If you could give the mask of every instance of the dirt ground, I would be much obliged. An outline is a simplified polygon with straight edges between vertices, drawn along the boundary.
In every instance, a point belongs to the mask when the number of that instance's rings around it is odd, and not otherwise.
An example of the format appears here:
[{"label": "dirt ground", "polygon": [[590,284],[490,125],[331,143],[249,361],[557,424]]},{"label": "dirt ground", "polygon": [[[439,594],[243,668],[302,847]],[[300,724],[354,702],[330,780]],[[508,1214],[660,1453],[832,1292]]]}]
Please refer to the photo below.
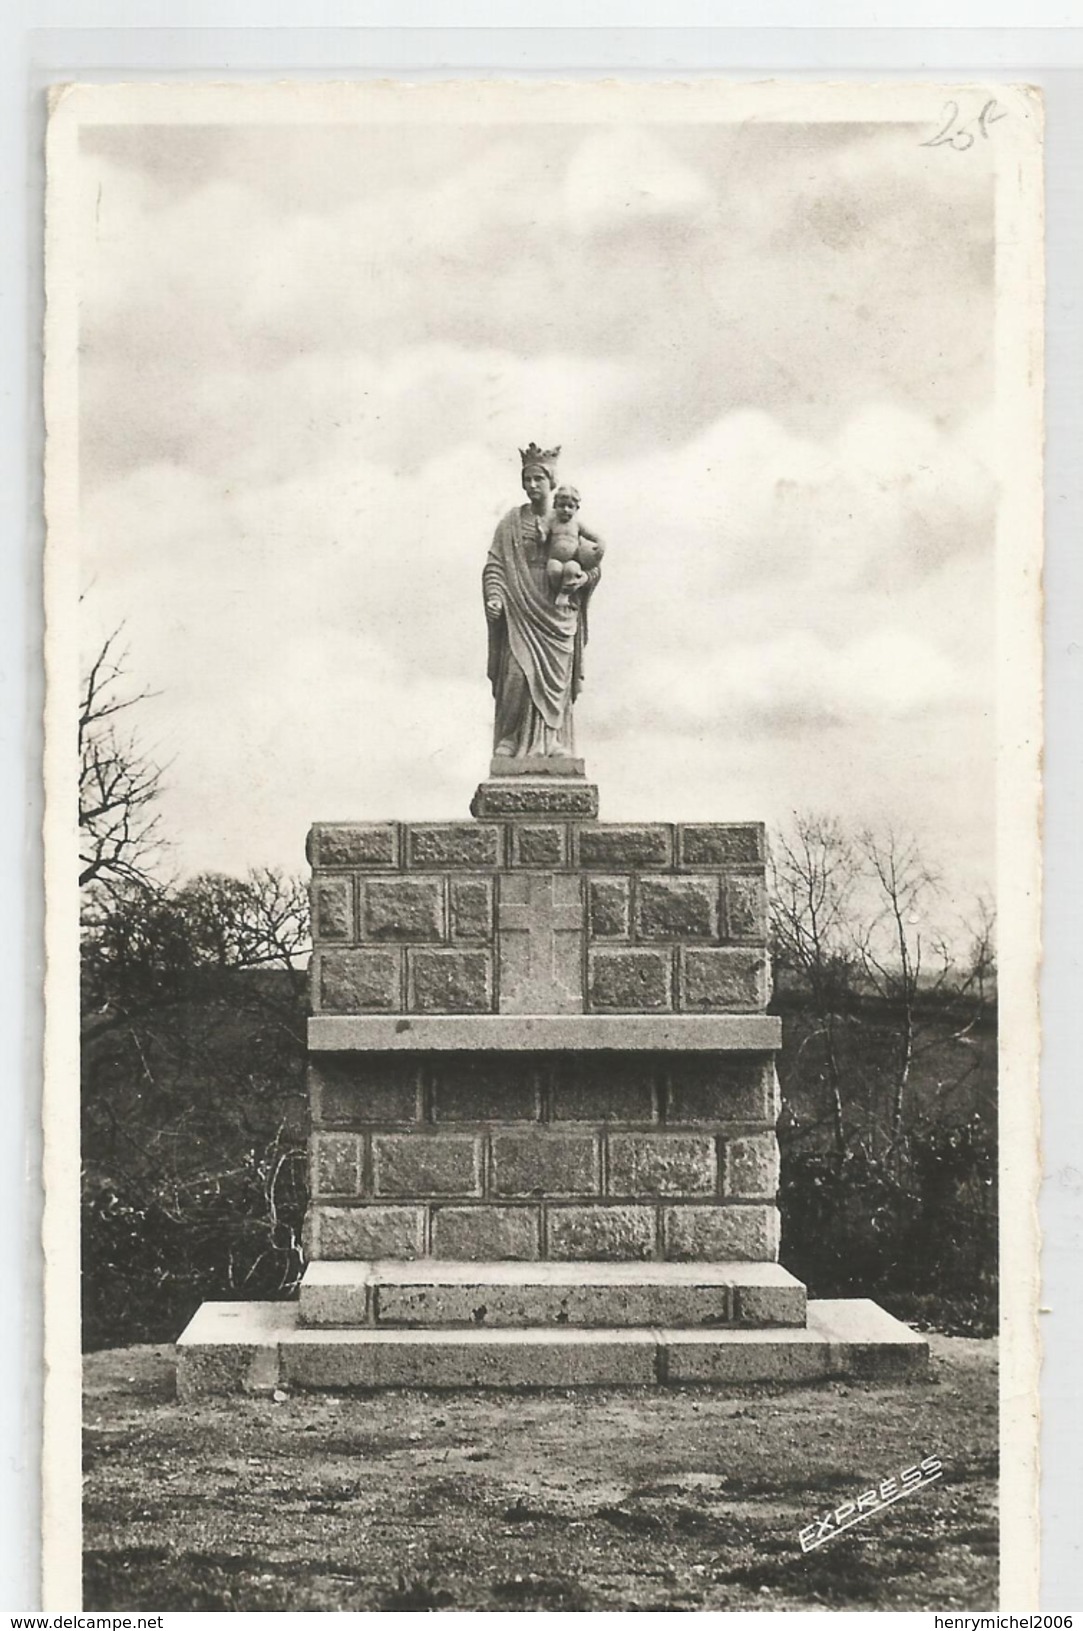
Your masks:
[{"label": "dirt ground", "polygon": [[[85,1607],[89,1610],[460,1610],[991,1609],[995,1607],[997,1405],[994,1342],[932,1336],[932,1379],[918,1384],[827,1383],[805,1388],[702,1389],[305,1395],[181,1406],[171,1399],[170,1349],[141,1347],[95,1353],[86,1362]],[[929,1454],[941,1457],[945,1476],[806,1555],[797,1533],[813,1519]]]}]

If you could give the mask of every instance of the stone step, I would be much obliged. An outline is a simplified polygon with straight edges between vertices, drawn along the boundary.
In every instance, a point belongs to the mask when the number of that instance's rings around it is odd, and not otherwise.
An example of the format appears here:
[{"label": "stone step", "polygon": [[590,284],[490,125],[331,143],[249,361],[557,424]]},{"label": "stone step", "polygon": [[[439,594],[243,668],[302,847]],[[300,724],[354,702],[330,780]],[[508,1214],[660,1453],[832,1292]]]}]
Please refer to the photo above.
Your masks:
[{"label": "stone step", "polygon": [[314,1261],[307,1266],[300,1290],[300,1322],[304,1327],[515,1328],[547,1327],[616,1328],[655,1326],[801,1326],[805,1321],[806,1288],[777,1263],[727,1262],[685,1263],[661,1262],[456,1262],[427,1259],[415,1261]]},{"label": "stone step", "polygon": [[247,1391],[264,1394],[274,1388],[345,1390],[355,1388],[526,1388],[582,1386],[708,1384],[725,1387],[760,1382],[811,1383],[829,1378],[854,1377],[885,1381],[922,1377],[927,1370],[928,1346],[924,1338],[868,1300],[810,1301],[805,1326],[769,1329],[572,1328],[397,1330],[392,1328],[318,1329],[301,1327],[297,1303],[204,1303],[176,1345],[177,1397],[189,1399]]}]

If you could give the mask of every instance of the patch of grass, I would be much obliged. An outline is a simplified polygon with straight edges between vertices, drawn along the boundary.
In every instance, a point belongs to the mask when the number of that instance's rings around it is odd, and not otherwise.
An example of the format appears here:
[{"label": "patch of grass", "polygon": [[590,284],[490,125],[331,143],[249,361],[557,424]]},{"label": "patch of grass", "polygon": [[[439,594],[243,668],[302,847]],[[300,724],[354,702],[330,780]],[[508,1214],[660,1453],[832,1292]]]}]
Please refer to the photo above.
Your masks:
[{"label": "patch of grass", "polygon": [[[996,1596],[996,1378],[992,1344],[933,1337],[934,1372],[926,1383],[743,1390],[740,1397],[713,1389],[415,1393],[392,1390],[374,1397],[309,1395],[179,1406],[161,1384],[169,1354],[144,1348],[97,1354],[87,1360],[90,1459],[86,1480],[86,1608],[105,1611],[646,1611],[757,1608],[989,1608]],[[932,1450],[946,1463],[944,1480],[805,1556],[797,1533],[816,1516]]]},{"label": "patch of grass", "polygon": [[409,1580],[400,1574],[395,1588],[386,1595],[380,1604],[381,1609],[395,1612],[422,1611],[450,1607],[455,1602],[452,1593],[439,1585],[430,1578]]}]

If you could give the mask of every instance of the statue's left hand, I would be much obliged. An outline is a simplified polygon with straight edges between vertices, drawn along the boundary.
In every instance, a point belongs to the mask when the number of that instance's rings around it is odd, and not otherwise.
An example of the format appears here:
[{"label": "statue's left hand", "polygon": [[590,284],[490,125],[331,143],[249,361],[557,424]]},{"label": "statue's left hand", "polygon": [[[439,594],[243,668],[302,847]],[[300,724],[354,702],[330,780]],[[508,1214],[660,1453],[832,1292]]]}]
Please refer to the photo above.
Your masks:
[{"label": "statue's left hand", "polygon": [[566,578],[563,585],[564,591],[574,593],[582,588],[586,583],[588,579],[588,574],[581,568],[577,562],[569,563],[577,567],[577,575],[573,578]]}]

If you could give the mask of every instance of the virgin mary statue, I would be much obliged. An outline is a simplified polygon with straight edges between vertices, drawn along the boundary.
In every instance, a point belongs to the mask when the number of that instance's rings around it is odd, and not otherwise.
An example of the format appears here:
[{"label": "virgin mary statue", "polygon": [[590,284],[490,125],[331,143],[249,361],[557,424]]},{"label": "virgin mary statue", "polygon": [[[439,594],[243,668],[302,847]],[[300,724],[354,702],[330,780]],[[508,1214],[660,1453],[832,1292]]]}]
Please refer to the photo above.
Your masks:
[{"label": "virgin mary statue", "polygon": [[515,761],[545,759],[551,763],[543,768],[556,771],[574,756],[572,709],[583,685],[583,649],[587,640],[587,604],[600,576],[600,566],[585,572],[566,594],[567,605],[558,604],[547,579],[548,535],[559,447],[545,452],[532,442],[521,454],[522,482],[527,502],[510,510],[498,525],[483,573],[483,591],[489,638],[488,675],[495,699],[494,774],[514,771]]}]

